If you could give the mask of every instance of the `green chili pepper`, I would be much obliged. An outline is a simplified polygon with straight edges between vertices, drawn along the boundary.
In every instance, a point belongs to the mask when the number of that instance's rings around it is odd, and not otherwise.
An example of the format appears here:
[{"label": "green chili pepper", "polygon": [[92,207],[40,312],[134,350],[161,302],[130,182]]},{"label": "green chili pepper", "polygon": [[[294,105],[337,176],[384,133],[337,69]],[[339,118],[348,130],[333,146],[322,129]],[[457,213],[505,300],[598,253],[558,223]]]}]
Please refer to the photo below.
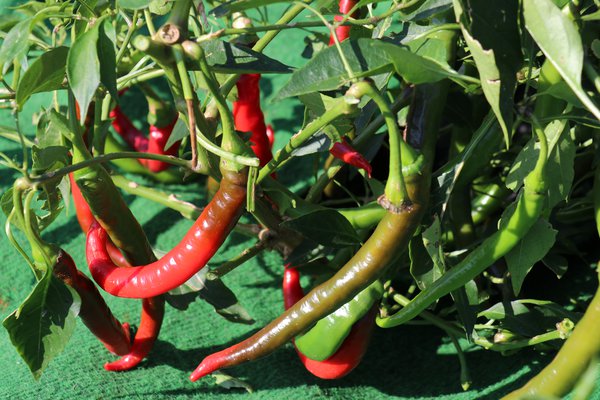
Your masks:
[{"label": "green chili pepper", "polygon": [[379,300],[383,293],[383,286],[378,279],[358,294],[351,300],[326,317],[318,321],[316,325],[307,332],[300,336],[296,337],[295,342],[297,349],[307,357],[313,360],[322,361],[327,359],[336,352],[350,332],[354,324],[358,321],[372,309],[373,304]]},{"label": "green chili pepper", "polygon": [[[426,289],[420,293],[409,303],[397,313],[389,317],[377,318],[377,324],[382,327],[387,328],[396,326],[413,319],[438,299],[461,287],[474,278],[516,246],[540,216],[544,205],[547,187],[546,176],[546,167],[548,155],[548,146],[545,134],[540,126],[534,126],[534,131],[538,138],[540,146],[539,156],[534,168],[525,179],[523,191],[516,204],[514,212],[503,226],[483,242],[464,259]],[[544,63],[540,77],[540,87],[547,87],[560,81],[560,77],[548,61]],[[546,97],[546,101],[536,105],[535,115],[540,118],[549,115],[556,115],[557,105]]]},{"label": "green chili pepper", "polygon": [[491,183],[484,187],[481,194],[476,196],[473,200],[471,206],[471,216],[475,225],[479,224],[488,218],[494,213],[502,208],[503,203],[505,202],[507,197],[511,192],[503,183]]}]

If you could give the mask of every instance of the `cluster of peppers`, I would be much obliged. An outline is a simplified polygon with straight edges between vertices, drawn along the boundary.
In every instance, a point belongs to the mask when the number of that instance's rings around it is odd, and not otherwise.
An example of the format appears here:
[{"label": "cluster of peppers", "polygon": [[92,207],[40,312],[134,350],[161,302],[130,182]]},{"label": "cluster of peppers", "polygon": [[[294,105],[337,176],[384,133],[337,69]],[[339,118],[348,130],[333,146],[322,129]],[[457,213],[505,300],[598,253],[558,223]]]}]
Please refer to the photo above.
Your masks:
[{"label": "cluster of peppers", "polygon": [[[232,367],[264,356],[292,340],[300,359],[308,371],[323,379],[339,379],[356,367],[367,350],[370,336],[376,324],[385,328],[399,325],[427,312],[426,308],[442,297],[461,288],[516,246],[543,212],[547,189],[548,142],[542,126],[533,125],[539,149],[534,169],[524,178],[524,190],[515,203],[514,212],[506,217],[497,231],[488,237],[450,270],[391,315],[378,314],[380,300],[384,295],[384,283],[393,273],[394,260],[415,234],[428,205],[436,140],[449,83],[445,81],[413,87],[406,132],[402,135],[389,104],[371,81],[358,79],[344,94],[358,101],[339,103],[304,129],[307,137],[323,126],[341,116],[353,113],[360,98],[369,98],[379,107],[388,130],[390,167],[384,193],[372,207],[365,207],[360,213],[377,213],[375,229],[354,255],[345,258],[338,270],[305,295],[300,283],[300,269],[286,264],[283,273],[284,313],[244,341],[206,357],[189,377],[194,381],[219,369]],[[71,113],[69,119],[56,115],[57,121],[67,127],[64,133],[72,144],[72,164],[86,164],[70,173],[72,193],[79,223],[86,236],[86,258],[93,280],[105,291],[115,296],[142,300],[142,313],[139,327],[132,340],[128,323],[121,323],[111,312],[93,282],[76,268],[70,256],[63,250],[43,240],[33,219],[30,204],[35,193],[24,179],[16,182],[13,194],[13,213],[27,232],[34,256],[33,270],[40,279],[47,270],[76,291],[81,299],[80,318],[109,351],[122,358],[104,365],[107,370],[120,371],[134,368],[148,355],[160,331],[165,309],[165,294],[183,284],[205,267],[237,224],[247,204],[249,169],[237,162],[252,151],[261,169],[255,181],[267,187],[279,187],[274,172],[281,164],[281,160],[303,142],[297,137],[273,156],[274,129],[266,125],[260,102],[260,74],[241,74],[236,82],[238,95],[231,114],[212,76],[201,51],[188,42],[188,55],[199,52],[200,73],[212,94],[223,125],[221,147],[234,156],[220,162],[218,190],[179,243],[159,259],[155,256],[141,227],[123,200],[106,169],[94,160],[85,139],[85,127],[78,126],[74,96],[69,97]],[[150,110],[150,129],[148,137],[135,127],[117,105],[110,113],[113,128],[134,151],[162,156],[177,155],[180,143],[164,149],[179,117],[185,119],[194,138],[197,126],[209,133],[210,119],[196,110],[194,97],[187,89],[185,76],[155,49],[145,48],[164,69],[173,94],[186,100],[185,108],[177,105],[180,117],[145,88]],[[600,297],[597,293],[590,308],[552,364],[518,392],[506,398],[517,398],[523,394],[563,395],[571,388],[562,374],[576,374],[586,367],[590,356],[600,350],[600,342],[576,339],[598,317]],[[343,162],[364,170],[369,178],[373,170],[368,162],[345,138],[331,146],[330,155]],[[548,96],[538,100],[532,118],[537,121],[547,120],[564,111],[565,104]],[[550,62],[546,61],[540,74],[538,90],[558,84],[562,79]],[[167,171],[169,164],[161,157],[136,160],[155,178]],[[449,63],[454,59],[456,35],[453,31],[441,30],[433,35],[445,43]],[[328,44],[333,45],[350,38],[350,27],[343,25],[336,28]],[[356,18],[358,11],[356,1],[340,0],[340,14]],[[278,218],[278,199],[266,197],[257,207],[266,207],[271,217]],[[566,371],[563,365],[572,352],[580,353],[578,369]],[[357,216],[339,211],[359,229],[372,229],[372,224],[361,225]],[[191,2],[183,1],[173,6],[187,17]],[[249,132],[250,149],[233,128],[241,132]],[[184,47],[177,44],[173,53],[175,61],[179,61]],[[193,157],[201,157],[196,148],[192,145]],[[304,199],[293,198],[305,205]]]}]

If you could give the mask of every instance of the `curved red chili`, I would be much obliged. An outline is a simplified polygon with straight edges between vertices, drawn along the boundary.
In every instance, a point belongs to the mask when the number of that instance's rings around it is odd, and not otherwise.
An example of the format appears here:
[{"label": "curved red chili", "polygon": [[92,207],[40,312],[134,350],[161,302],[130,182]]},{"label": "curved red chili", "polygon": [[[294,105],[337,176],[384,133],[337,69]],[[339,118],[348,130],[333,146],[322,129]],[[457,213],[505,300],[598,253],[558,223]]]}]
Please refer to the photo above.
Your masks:
[{"label": "curved red chili", "polygon": [[368,160],[348,143],[344,137],[341,142],[335,143],[329,151],[331,155],[343,161],[348,164],[364,170],[366,171],[369,178],[371,177],[372,168]]},{"label": "curved red chili", "polygon": [[121,324],[114,316],[94,284],[90,279],[77,269],[73,260],[69,254],[61,249],[58,254],[56,263],[53,269],[53,274],[77,292],[81,301],[79,316],[90,332],[100,340],[107,350],[114,354],[119,355],[128,354],[131,348],[129,325],[126,323]]},{"label": "curved red chili", "polygon": [[109,113],[109,117],[113,119],[111,123],[113,128],[133,150],[140,152],[148,152],[149,140],[140,130],[136,128],[126,115],[123,112],[118,105]]},{"label": "curved red chili", "polygon": [[[323,361],[318,361],[310,359],[303,354],[296,348],[296,351],[305,368],[314,375],[322,379],[338,379],[348,374],[359,364],[367,349],[369,341],[374,325],[374,320],[377,310],[377,306],[374,306],[369,313],[356,322],[340,347],[332,356]],[[296,268],[288,268],[286,265],[283,282],[283,292],[285,309],[287,310],[305,296],[299,281],[300,276]]]},{"label": "curved red chili", "polygon": [[104,364],[104,368],[109,371],[123,371],[131,369],[138,365],[150,352],[159,333],[164,315],[165,307],[164,297],[160,296],[155,298],[144,299],[142,303],[142,312],[140,325],[136,333],[131,351],[120,359],[116,361]]},{"label": "curved red chili", "polygon": [[[73,174],[69,174],[69,176],[76,214],[77,219],[82,230],[86,235],[90,227],[96,220],[74,179]],[[130,267],[131,265],[116,246],[111,241],[107,241],[107,250],[112,260],[120,267]]]},{"label": "curved red chili", "polygon": [[260,88],[259,83],[261,76],[260,74],[242,74],[236,84],[238,92],[238,99],[233,104],[233,111],[235,130],[246,132],[251,132],[250,140],[252,149],[260,161],[260,166],[267,164],[272,158],[271,147],[269,139],[267,135],[267,129],[264,119],[264,115],[261,109],[260,100]]},{"label": "curved red chili", "polygon": [[204,267],[219,248],[235,225],[243,210],[246,198],[246,188],[245,175],[229,173],[224,175],[217,193],[180,242],[170,251],[159,260],[146,265],[127,268],[120,268],[112,261],[106,248],[108,236],[105,230],[97,223],[91,225],[87,238],[86,254],[90,270],[95,281],[106,291],[118,297],[141,298],[155,297],[179,286]]}]

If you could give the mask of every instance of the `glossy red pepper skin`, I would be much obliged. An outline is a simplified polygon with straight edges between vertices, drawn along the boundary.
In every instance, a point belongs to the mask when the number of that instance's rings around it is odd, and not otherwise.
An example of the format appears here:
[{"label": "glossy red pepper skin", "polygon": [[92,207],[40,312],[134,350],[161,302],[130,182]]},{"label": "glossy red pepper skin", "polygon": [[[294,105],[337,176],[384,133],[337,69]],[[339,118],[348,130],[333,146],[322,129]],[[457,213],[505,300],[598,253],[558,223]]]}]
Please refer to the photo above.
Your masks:
[{"label": "glossy red pepper skin", "polygon": [[[340,26],[336,28],[335,33],[338,41],[342,42],[350,37],[350,26]],[[339,11],[343,14],[348,14],[351,9],[355,6],[357,2],[353,0],[340,0],[339,5]],[[334,17],[335,22],[343,20],[343,16],[338,15]],[[329,46],[332,46],[335,42],[333,37],[330,37]],[[356,17],[356,12],[352,14],[352,17]]]},{"label": "glossy red pepper skin", "polygon": [[116,355],[123,355],[128,354],[131,348],[129,325],[126,323],[121,324],[114,316],[93,282],[80,271],[76,267],[74,262],[68,253],[60,250],[53,271],[54,275],[77,292],[81,301],[79,316],[90,332],[100,340],[107,350]]},{"label": "glossy red pepper skin", "polygon": [[341,142],[335,143],[330,150],[330,154],[348,164],[364,170],[366,171],[369,178],[371,178],[372,168],[368,160],[348,143],[344,137]]},{"label": "glossy red pepper skin", "polygon": [[126,115],[122,111],[118,105],[110,112],[109,116],[113,119],[111,123],[113,128],[133,150],[140,152],[148,152],[149,140],[141,131],[136,128]]},{"label": "glossy red pepper skin", "polygon": [[[90,226],[96,221],[90,209],[74,179],[73,174],[69,174],[71,189],[75,207],[77,219],[82,230],[86,235],[89,230]],[[107,250],[111,258],[115,263],[117,265],[121,267],[130,267],[131,265],[116,246],[111,241],[107,241]]]},{"label": "glossy red pepper skin", "polygon": [[[352,329],[338,350],[332,356],[325,360],[319,361],[313,360],[307,357],[296,348],[296,351],[305,368],[314,375],[322,379],[338,379],[350,373],[360,362],[366,352],[375,321],[377,306],[374,306],[370,312],[353,325]],[[300,284],[300,276],[296,268],[290,268],[286,267],[284,274],[283,285],[283,293],[285,310],[287,310],[304,297],[304,293]]]},{"label": "glossy red pepper skin", "polygon": [[[154,154],[171,155],[175,156],[178,152],[180,144],[180,140],[172,145],[169,149],[165,150],[165,146],[167,143],[178,118],[175,118],[170,124],[160,127],[154,125],[150,125],[149,132],[149,138],[147,151]],[[151,172],[160,172],[165,170],[170,167],[170,164],[157,160],[143,160],[142,164],[146,166]]]},{"label": "glossy red pepper skin", "polygon": [[269,124],[266,129],[266,133],[268,140],[271,151],[275,140],[275,135],[273,127]]},{"label": "glossy red pepper skin", "polygon": [[165,303],[163,297],[156,297],[154,298],[144,299],[142,303],[142,312],[140,326],[136,333],[131,351],[120,359],[116,361],[104,364],[104,368],[109,371],[123,371],[131,369],[138,365],[150,352],[159,334],[165,311]]},{"label": "glossy red pepper skin", "polygon": [[252,149],[260,161],[260,166],[266,165],[272,158],[271,147],[263,114],[260,103],[260,88],[259,84],[261,76],[260,74],[242,74],[236,83],[238,94],[238,99],[233,104],[233,112],[235,129],[244,132],[251,132],[250,140]]},{"label": "glossy red pepper skin", "polygon": [[[112,119],[111,123],[114,129],[133,150],[140,152],[148,152],[153,154],[166,155],[176,155],[179,149],[180,140],[173,144],[169,149],[165,150],[165,146],[178,119],[177,115],[169,124],[164,126],[150,125],[149,130],[149,137],[145,136],[144,133],[137,129],[129,119],[122,111],[118,105],[108,114]],[[140,159],[140,163],[146,167],[149,171],[157,173],[165,170],[169,168],[170,164],[157,160]]]},{"label": "glossy red pepper skin", "polygon": [[86,252],[89,267],[95,281],[106,291],[115,296],[133,298],[146,298],[161,295],[181,285],[206,265],[222,244],[241,216],[246,200],[246,175],[228,172],[224,174],[218,191],[180,242],[170,251],[159,260],[146,265],[120,269],[111,259],[106,249],[108,238],[106,231],[98,224],[93,224],[88,232]]}]

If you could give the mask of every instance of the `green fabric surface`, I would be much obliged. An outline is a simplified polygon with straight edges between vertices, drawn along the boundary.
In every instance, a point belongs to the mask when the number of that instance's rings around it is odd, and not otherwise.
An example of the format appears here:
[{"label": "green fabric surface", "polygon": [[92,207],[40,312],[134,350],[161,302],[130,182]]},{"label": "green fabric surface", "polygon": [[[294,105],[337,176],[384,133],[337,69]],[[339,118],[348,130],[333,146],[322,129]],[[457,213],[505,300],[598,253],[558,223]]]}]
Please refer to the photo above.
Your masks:
[{"label": "green fabric surface", "polygon": [[[211,376],[192,384],[187,377],[205,355],[240,341],[277,316],[283,309],[280,287],[282,268],[281,258],[275,253],[263,253],[224,278],[256,321],[253,326],[231,324],[216,314],[208,304],[197,300],[184,312],[168,307],[160,336],[149,358],[134,370],[122,373],[106,372],[101,365],[114,359],[80,322],[65,351],[53,360],[38,382],[34,381],[26,366],[12,347],[6,331],[0,329],[0,398],[113,398],[117,399],[208,398],[223,396],[247,396],[251,398],[384,398],[495,399],[517,387],[549,360],[529,350],[508,358],[496,353],[480,350],[467,353],[473,381],[472,389],[463,393],[459,384],[459,363],[442,332],[432,327],[404,326],[386,331],[379,329],[375,333],[368,353],[359,367],[348,376],[338,381],[321,381],[305,371],[290,344],[264,359],[226,371],[250,383],[257,390],[251,396],[240,390],[229,390],[216,386]],[[126,195],[126,199],[154,246],[160,250],[169,250],[193,223],[177,213],[140,198]],[[24,261],[3,235],[0,246],[2,256],[0,288],[0,318],[4,318],[16,308],[33,287],[34,279]],[[68,215],[64,210],[61,216],[44,234],[45,239],[59,244],[72,255],[79,268],[87,272],[84,253],[85,239],[77,223],[72,205]],[[120,320],[135,324],[139,322],[140,301],[104,296]],[[209,265],[215,266],[238,254],[253,242],[240,235],[233,233]],[[174,193],[201,206],[205,204],[204,187],[200,181],[184,186],[155,186]],[[293,110],[296,105],[291,101],[267,112],[268,118],[279,126],[298,127]],[[28,134],[32,135],[31,112],[47,105],[47,98],[40,95],[32,99],[21,116],[21,126]],[[297,182],[298,177],[307,178],[301,163],[292,163],[292,167],[283,170],[279,176],[283,182]],[[0,150],[12,157],[20,157],[19,145],[0,139]],[[3,168],[0,175],[0,189],[4,192],[14,181],[16,174]],[[13,124],[10,115],[5,112],[0,122],[5,125]],[[139,182],[151,183],[142,178],[134,177]],[[3,227],[6,218],[2,214],[0,221]]]},{"label": "green fabric surface", "polygon": [[[217,386],[210,376],[192,384],[188,379],[189,374],[206,355],[240,341],[276,317],[283,309],[281,290],[282,260],[276,253],[265,252],[225,277],[225,281],[257,322],[252,326],[232,324],[215,313],[210,305],[198,300],[183,313],[168,306],[160,336],[149,358],[134,370],[122,373],[108,372],[103,369],[103,364],[114,359],[79,321],[66,350],[50,363],[39,382],[34,381],[27,367],[13,348],[4,329],[0,329],[0,398],[25,399],[35,398],[48,399],[197,399],[230,397],[303,399],[307,398],[366,399],[396,398],[403,399],[495,399],[520,386],[551,359],[529,350],[507,357],[494,352],[478,350],[466,353],[473,382],[470,391],[462,392],[459,380],[460,369],[454,350],[441,330],[424,326],[403,326],[388,330],[377,329],[363,362],[348,377],[335,381],[324,381],[314,377],[303,368],[291,344],[260,360],[225,371],[251,384],[256,391],[251,395],[237,388],[230,390]],[[165,251],[175,245],[192,223],[174,212],[143,199],[124,195],[155,248]],[[34,278],[24,261],[2,233],[0,243],[1,262],[0,267],[0,318],[5,318],[23,301],[33,286]],[[288,77],[278,76],[261,81],[266,100],[265,115],[278,134],[275,147],[281,147],[302,121],[302,107],[298,101],[286,100],[273,104],[268,101]],[[80,270],[88,274],[84,254],[84,237],[77,223],[71,203],[69,214],[65,210],[44,234],[45,239],[59,244],[72,255]],[[303,44],[304,32],[284,31],[285,39],[278,41],[280,47],[269,47],[266,52],[293,66],[301,65],[300,51],[289,51],[289,43]],[[132,177],[137,181],[174,193],[200,206],[206,203],[202,181],[183,186],[162,186],[138,177]],[[134,325],[139,323],[141,301],[115,298],[103,293],[117,317]],[[292,162],[278,176],[284,184],[296,189],[312,175],[312,162]],[[209,265],[215,266],[238,254],[253,242],[240,235],[233,233]],[[32,112],[50,104],[46,95],[34,95],[20,117],[21,127],[29,136],[33,135]],[[0,150],[20,160],[21,150],[17,144],[0,138]],[[5,192],[17,175],[3,167],[0,171],[0,191]],[[124,102],[125,111],[135,117],[144,119],[145,111],[136,102]],[[14,127],[14,119],[7,110],[1,110],[0,124]],[[3,227],[6,217],[0,213],[0,223]]]}]

